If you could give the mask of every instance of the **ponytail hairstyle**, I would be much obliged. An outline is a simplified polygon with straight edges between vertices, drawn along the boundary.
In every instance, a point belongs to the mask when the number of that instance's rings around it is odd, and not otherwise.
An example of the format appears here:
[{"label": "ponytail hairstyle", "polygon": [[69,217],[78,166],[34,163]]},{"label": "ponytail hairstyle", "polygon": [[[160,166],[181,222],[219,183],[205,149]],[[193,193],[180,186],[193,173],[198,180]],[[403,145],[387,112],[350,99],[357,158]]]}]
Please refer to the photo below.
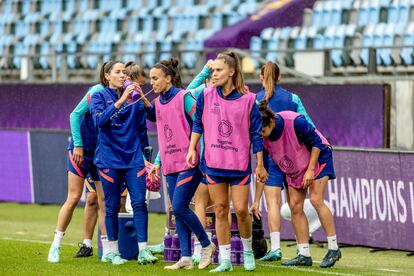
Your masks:
[{"label": "ponytail hairstyle", "polygon": [[178,67],[179,66],[179,62],[177,58],[174,57],[168,60],[163,60],[155,64],[153,68],[156,68],[162,70],[166,76],[171,76],[172,81],[172,85],[179,88],[183,88],[183,87],[180,74]]},{"label": "ponytail hairstyle", "polygon": [[109,85],[109,83],[107,79],[105,78],[105,74],[109,74],[111,71],[114,65],[118,63],[122,63],[122,64],[124,63],[118,60],[111,60],[106,62],[101,66],[100,73],[100,80],[101,84],[105,87]]},{"label": "ponytail hairstyle", "polygon": [[274,92],[274,87],[275,83],[279,80],[280,74],[280,70],[279,66],[275,63],[269,61],[264,65],[262,66],[261,71],[261,75],[263,76],[263,80],[265,92],[265,99],[268,100],[273,96]]},{"label": "ponytail hairstyle", "polygon": [[126,71],[126,75],[130,77],[132,81],[133,80],[138,80],[139,77],[146,77],[146,75],[144,71],[139,65],[132,61],[130,61],[125,64]]},{"label": "ponytail hairstyle", "polygon": [[275,115],[268,105],[268,101],[267,100],[263,100],[259,103],[259,107],[258,107],[261,114],[262,120],[262,126],[265,127],[269,126],[271,124],[272,120],[275,120]]},{"label": "ponytail hairstyle", "polygon": [[217,59],[222,59],[224,62],[226,64],[235,71],[234,75],[232,77],[232,81],[237,91],[238,91],[243,94],[247,94],[248,92],[247,86],[245,84],[244,79],[242,73],[241,65],[240,61],[238,57],[234,52],[230,51],[226,51],[218,54]]}]

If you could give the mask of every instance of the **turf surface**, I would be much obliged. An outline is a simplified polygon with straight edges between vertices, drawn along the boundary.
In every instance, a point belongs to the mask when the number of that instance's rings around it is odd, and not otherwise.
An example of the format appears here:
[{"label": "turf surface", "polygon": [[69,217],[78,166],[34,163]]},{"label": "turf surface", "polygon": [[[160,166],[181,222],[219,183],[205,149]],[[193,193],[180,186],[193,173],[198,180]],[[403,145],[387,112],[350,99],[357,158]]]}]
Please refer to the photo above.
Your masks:
[{"label": "turf surface", "polygon": [[[0,275],[116,275],[120,274],[145,275],[159,275],[163,274],[176,275],[197,275],[208,274],[208,270],[201,271],[196,269],[189,271],[163,271],[164,261],[153,265],[140,266],[133,260],[122,266],[114,266],[102,263],[95,257],[76,259],[72,257],[78,249],[77,245],[82,239],[82,208],[77,208],[63,241],[61,263],[57,264],[48,264],[47,259],[48,250],[52,240],[59,206],[51,205],[31,205],[7,203],[0,203]],[[282,267],[279,262],[272,262],[268,263],[258,262],[256,272],[244,272],[242,267],[235,266],[235,271],[230,275],[249,274],[309,275],[414,275],[414,257],[407,257],[405,252],[395,251],[388,251],[369,253],[369,248],[351,247],[342,249],[343,257],[333,269],[321,269],[317,266],[327,250],[312,246],[311,250],[314,261],[313,267],[307,268],[290,268]],[[149,223],[149,244],[160,243],[164,234],[165,215],[150,214]],[[294,256],[296,248],[285,246],[290,242],[282,242],[282,250],[285,258]],[[93,253],[97,254],[96,246]],[[93,243],[96,245],[96,238]]]}]

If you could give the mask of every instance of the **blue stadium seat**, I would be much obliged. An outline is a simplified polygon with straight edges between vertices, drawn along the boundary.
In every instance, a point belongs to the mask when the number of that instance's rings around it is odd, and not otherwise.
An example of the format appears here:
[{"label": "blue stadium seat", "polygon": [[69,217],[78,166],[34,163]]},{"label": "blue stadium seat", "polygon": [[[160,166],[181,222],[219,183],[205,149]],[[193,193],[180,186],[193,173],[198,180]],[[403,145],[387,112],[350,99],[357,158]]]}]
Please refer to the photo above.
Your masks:
[{"label": "blue stadium seat", "polygon": [[294,48],[297,50],[302,50],[306,49],[307,37],[305,36],[299,35],[301,36],[299,36],[295,39]]},{"label": "blue stadium seat", "polygon": [[184,49],[190,51],[188,52],[183,53],[182,58],[183,63],[185,67],[191,69],[195,68],[197,61],[198,54],[199,53],[195,52],[201,50],[203,46],[203,42],[202,41],[198,41],[194,39],[188,39],[184,44]]},{"label": "blue stadium seat", "polygon": [[[173,45],[171,41],[167,40],[168,41],[164,41],[160,42],[160,52],[161,50],[160,60],[165,60],[171,58],[171,54],[172,48]],[[162,53],[163,51],[167,51],[163,53]]]},{"label": "blue stadium seat", "polygon": [[129,41],[125,41],[122,43],[123,47],[123,51],[127,54],[123,55],[122,60],[126,62],[129,61],[134,61],[138,62],[136,59],[136,55],[134,54],[138,54],[141,50],[141,42],[133,40]]},{"label": "blue stadium seat", "polygon": [[262,31],[260,35],[260,37],[261,39],[266,41],[271,39],[273,37],[275,30],[274,28],[267,28],[263,30]]},{"label": "blue stadium seat", "polygon": [[323,25],[323,8],[321,4],[321,2],[316,2],[314,9],[313,7],[312,16],[312,25],[318,27],[324,26]]},{"label": "blue stadium seat", "polygon": [[414,36],[412,32],[408,32],[404,34],[403,39],[403,45],[406,46],[411,46],[409,47],[405,47],[401,49],[401,51],[400,55],[405,65],[414,65],[413,54],[414,54],[412,45],[414,45]]},{"label": "blue stadium seat", "polygon": [[154,30],[154,25],[153,27],[154,22],[154,18],[151,16],[147,16],[143,18],[143,30],[142,28],[143,35],[148,37]]},{"label": "blue stadium seat", "polygon": [[144,51],[145,53],[143,61],[146,67],[150,68],[151,67],[156,63],[156,55],[155,51],[157,50],[156,43],[155,41],[149,40],[144,43],[145,50],[144,48]]},{"label": "blue stadium seat", "polygon": [[[373,37],[372,32],[370,33],[364,33],[362,37],[362,46],[367,47],[372,47],[373,45]],[[367,48],[362,48],[360,52],[360,57],[364,65],[368,65],[369,59],[369,49]]]},{"label": "blue stadium seat", "polygon": [[40,51],[39,64],[42,69],[47,69],[51,67],[50,60],[50,56],[48,56],[52,54],[50,47],[48,43],[42,43],[40,46]]},{"label": "blue stadium seat", "polygon": [[78,61],[80,57],[75,55],[78,51],[78,46],[76,42],[74,41],[72,41],[66,45],[66,49],[68,53],[67,58],[67,64],[69,69],[75,69],[78,65]]},{"label": "blue stadium seat", "polygon": [[369,23],[377,23],[375,22],[369,22],[369,7],[368,2],[364,2],[361,6],[358,11],[358,25],[361,26],[367,25]]},{"label": "blue stadium seat", "polygon": [[216,31],[221,29],[223,26],[223,18],[222,14],[216,13],[214,15],[213,13],[211,20],[212,20],[212,24],[211,28]]},{"label": "blue stadium seat", "polygon": [[[261,55],[261,53],[259,52],[254,52],[257,51],[261,51],[262,49],[262,40],[260,37],[254,36],[253,36],[250,41],[250,50],[253,51],[252,54],[253,57],[260,57]],[[259,63],[256,59],[252,59],[252,61],[255,67],[258,67]]]},{"label": "blue stadium seat", "polygon": [[388,22],[391,23],[397,23],[399,20],[399,8],[396,2],[394,2],[389,6],[388,11]]},{"label": "blue stadium seat", "polygon": [[314,39],[313,42],[313,48],[316,49],[325,49],[325,36],[321,35],[322,34],[317,34]]},{"label": "blue stadium seat", "polygon": [[276,62],[277,64],[278,60],[278,56],[279,58],[278,52],[275,52],[275,50],[279,50],[279,39],[275,32],[273,37],[269,40],[268,39],[267,48],[269,50],[273,50],[273,52],[268,52],[265,58],[269,61]]}]

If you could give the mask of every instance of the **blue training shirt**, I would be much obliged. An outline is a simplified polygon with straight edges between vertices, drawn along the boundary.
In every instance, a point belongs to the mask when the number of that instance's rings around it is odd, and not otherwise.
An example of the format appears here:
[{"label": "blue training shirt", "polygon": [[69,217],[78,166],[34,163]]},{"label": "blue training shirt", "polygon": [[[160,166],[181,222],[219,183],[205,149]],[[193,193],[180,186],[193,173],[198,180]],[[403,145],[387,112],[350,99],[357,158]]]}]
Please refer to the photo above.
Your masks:
[{"label": "blue training shirt", "polygon": [[106,86],[104,90],[93,95],[91,99],[90,108],[93,119],[98,131],[98,136],[94,162],[98,168],[127,169],[139,166],[144,167],[143,148],[148,145],[147,129],[146,124],[146,114],[144,104],[140,101],[128,106],[128,102],[123,103],[118,110],[114,104],[118,100],[117,91]]},{"label": "blue training shirt", "polygon": [[[262,119],[257,105],[253,105],[250,115],[250,140],[252,145],[253,153],[255,153],[263,151],[262,126]],[[215,176],[234,177],[244,176],[251,173],[251,159],[246,171],[229,170],[212,168],[207,167],[204,153],[201,155],[200,168],[206,174]],[[197,103],[196,108],[192,131],[199,134],[202,134],[204,130],[203,127],[202,118],[204,106],[204,90],[197,99]],[[224,99],[229,101],[234,100],[239,98],[244,95],[234,89],[227,97],[223,96],[222,87],[217,87],[217,91],[220,97]]]},{"label": "blue training shirt", "polygon": [[[311,119],[307,113],[300,99],[297,95],[286,90],[279,86],[280,85],[275,84],[274,88],[274,92],[272,96],[269,100],[269,107],[273,112],[290,111],[296,112],[301,114],[305,116],[305,117],[312,126],[315,126]],[[256,103],[258,103],[264,99],[265,99],[265,90],[263,87],[256,95]]]}]

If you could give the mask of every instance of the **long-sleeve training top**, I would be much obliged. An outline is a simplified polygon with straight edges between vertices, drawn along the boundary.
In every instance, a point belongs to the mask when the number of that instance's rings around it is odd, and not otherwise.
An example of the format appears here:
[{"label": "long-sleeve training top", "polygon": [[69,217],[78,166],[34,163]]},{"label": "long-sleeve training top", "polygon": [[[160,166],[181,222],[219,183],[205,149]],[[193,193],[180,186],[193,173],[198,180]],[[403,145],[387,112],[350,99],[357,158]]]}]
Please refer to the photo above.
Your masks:
[{"label": "long-sleeve training top", "polygon": [[128,102],[123,103],[118,110],[114,104],[119,99],[116,90],[105,86],[105,90],[94,94],[91,99],[90,108],[95,124],[98,130],[98,139],[94,162],[98,168],[126,169],[144,165],[143,152],[144,147],[148,146],[148,142],[146,120],[146,113],[144,109],[144,104],[140,101],[128,106]]},{"label": "long-sleeve training top", "polygon": [[[279,86],[280,85],[275,84],[274,88],[274,92],[272,96],[269,100],[269,107],[273,112],[290,111],[296,112],[305,116],[306,119],[314,126],[315,126],[308,114],[299,97],[295,94],[286,90]],[[256,95],[256,102],[257,104],[265,98],[265,90],[263,87]]]},{"label": "long-sleeve training top", "polygon": [[89,106],[90,100],[92,95],[100,91],[104,91],[104,87],[100,84],[96,84],[88,89],[86,94],[75,108],[70,115],[70,123],[72,138],[70,143],[67,149],[71,150],[75,147],[82,147],[86,151],[95,151],[97,136],[96,129],[94,125],[93,120],[90,113]]}]

